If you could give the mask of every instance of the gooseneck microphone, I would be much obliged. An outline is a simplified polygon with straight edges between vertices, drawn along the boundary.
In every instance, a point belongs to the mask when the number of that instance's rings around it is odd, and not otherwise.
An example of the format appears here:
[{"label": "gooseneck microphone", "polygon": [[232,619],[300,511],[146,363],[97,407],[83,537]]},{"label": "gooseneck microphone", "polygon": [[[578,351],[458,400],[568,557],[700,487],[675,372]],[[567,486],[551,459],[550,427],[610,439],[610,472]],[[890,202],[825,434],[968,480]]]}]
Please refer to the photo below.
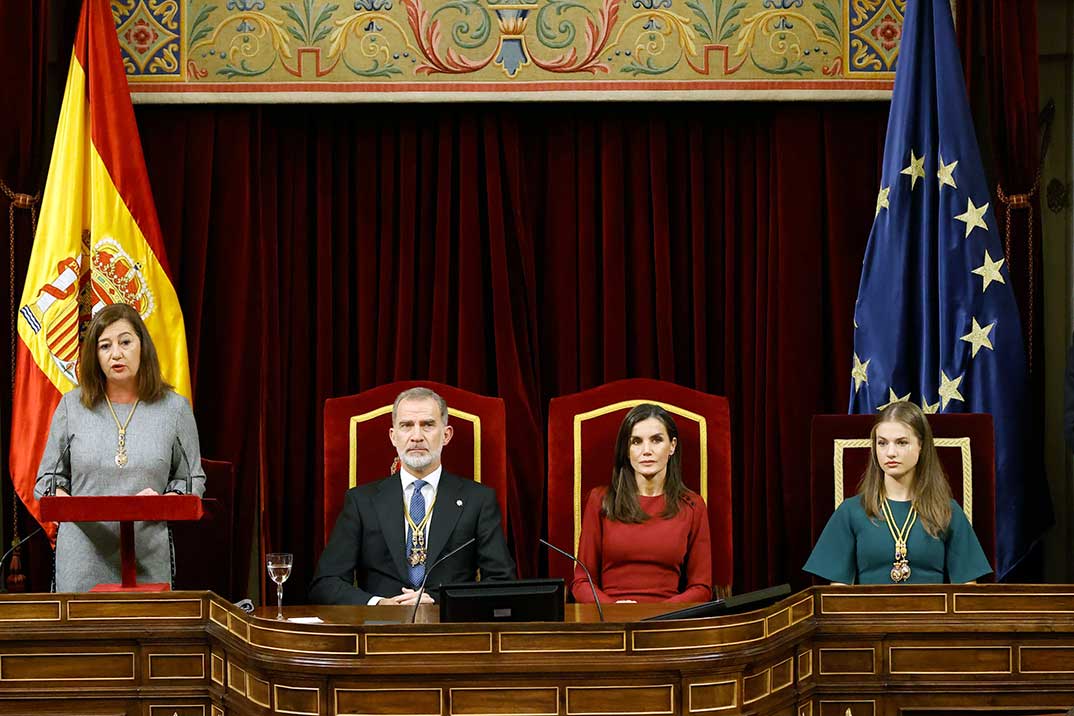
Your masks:
[{"label": "gooseneck microphone", "polygon": [[190,495],[192,494],[192,469],[188,454],[184,447],[181,439],[177,433],[175,439],[184,461],[186,468],[186,490],[185,494]]},{"label": "gooseneck microphone", "polygon": [[[56,496],[56,479],[59,474],[58,470],[65,457],[70,453],[73,440],[73,435],[69,435],[64,448],[53,465],[51,471],[45,474],[51,478],[45,495]],[[70,483],[67,488],[68,493],[70,493]],[[65,475],[69,478],[71,476]]]},{"label": "gooseneck microphone", "polygon": [[472,537],[459,546],[439,558],[427,569],[417,592],[417,598],[409,622],[414,624],[417,612],[421,602],[421,598],[425,591],[427,580],[434,569],[445,561],[476,541],[476,537]]},{"label": "gooseneck microphone", "polygon": [[604,621],[604,616],[601,603],[600,603],[594,581],[591,576],[590,572],[584,563],[573,555],[543,539],[539,538],[539,542],[569,559],[574,563],[581,567],[586,577],[591,590],[601,623]]},{"label": "gooseneck microphone", "polygon": [[43,531],[43,526],[38,526],[35,530],[12,545],[0,558],[0,593],[7,593],[6,580],[7,560],[17,549],[37,534]]}]

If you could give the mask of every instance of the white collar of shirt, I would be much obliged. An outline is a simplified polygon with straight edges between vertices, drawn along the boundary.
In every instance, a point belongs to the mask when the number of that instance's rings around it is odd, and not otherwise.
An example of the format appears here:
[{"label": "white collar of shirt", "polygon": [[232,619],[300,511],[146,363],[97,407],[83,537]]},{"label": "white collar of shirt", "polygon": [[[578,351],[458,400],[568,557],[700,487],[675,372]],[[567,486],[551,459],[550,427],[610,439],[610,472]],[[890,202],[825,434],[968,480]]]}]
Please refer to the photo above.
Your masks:
[{"label": "white collar of shirt", "polygon": [[[404,493],[408,500],[413,491],[412,486],[419,478],[413,475],[403,466],[399,472]],[[442,465],[436,468],[432,473],[422,478],[435,495],[443,469]]]}]

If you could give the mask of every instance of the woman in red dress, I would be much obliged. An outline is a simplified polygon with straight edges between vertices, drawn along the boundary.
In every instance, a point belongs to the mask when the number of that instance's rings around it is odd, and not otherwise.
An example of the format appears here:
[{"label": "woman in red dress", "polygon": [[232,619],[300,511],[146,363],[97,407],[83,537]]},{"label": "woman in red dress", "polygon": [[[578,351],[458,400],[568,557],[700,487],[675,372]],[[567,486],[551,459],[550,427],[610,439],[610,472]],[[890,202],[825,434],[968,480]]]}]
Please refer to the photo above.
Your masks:
[{"label": "woman in red dress", "polygon": [[[615,446],[615,463],[610,485],[594,489],[587,498],[577,558],[591,569],[596,581],[597,595],[601,602],[704,602],[712,599],[711,554],[707,509],[701,497],[683,485],[677,426],[669,413],[660,406],[646,403],[632,409],[621,424]],[[571,590],[577,602],[593,602],[593,596],[583,571],[576,566]]]}]

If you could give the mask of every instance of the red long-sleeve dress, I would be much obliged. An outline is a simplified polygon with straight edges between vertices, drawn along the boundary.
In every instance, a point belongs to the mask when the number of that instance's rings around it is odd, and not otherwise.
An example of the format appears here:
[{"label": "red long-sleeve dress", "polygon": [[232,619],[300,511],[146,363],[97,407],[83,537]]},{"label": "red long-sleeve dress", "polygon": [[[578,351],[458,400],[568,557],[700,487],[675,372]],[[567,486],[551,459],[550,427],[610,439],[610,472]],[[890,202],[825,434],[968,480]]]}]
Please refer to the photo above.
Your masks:
[{"label": "red long-sleeve dress", "polygon": [[[698,494],[690,492],[674,518],[666,519],[661,516],[665,506],[665,496],[639,496],[640,507],[652,517],[643,523],[633,524],[613,521],[601,514],[601,505],[607,487],[599,487],[589,494],[583,515],[581,536],[577,556],[590,570],[596,583],[598,597],[602,603],[629,600],[640,602],[704,602],[712,599],[711,550],[707,508]],[[583,570],[576,565],[571,590],[576,601],[592,603],[593,596]]]}]

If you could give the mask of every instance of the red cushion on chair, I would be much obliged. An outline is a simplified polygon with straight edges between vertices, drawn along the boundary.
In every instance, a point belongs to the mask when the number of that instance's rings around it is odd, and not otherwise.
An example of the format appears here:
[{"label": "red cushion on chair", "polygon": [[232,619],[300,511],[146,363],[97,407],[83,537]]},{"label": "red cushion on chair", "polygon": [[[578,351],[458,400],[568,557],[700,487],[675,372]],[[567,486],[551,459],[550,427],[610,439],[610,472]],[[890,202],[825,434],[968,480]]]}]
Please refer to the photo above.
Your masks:
[{"label": "red cushion on chair", "polygon": [[[971,522],[989,562],[995,565],[995,464],[993,419],[989,414],[934,414],[928,416],[937,446],[937,452],[951,486],[954,499],[965,507],[964,471],[964,454],[968,453],[972,475],[970,510]],[[840,483],[844,498],[856,495],[860,480],[869,462],[869,439],[875,415],[814,415],[812,424],[811,447],[811,540],[816,541],[836,506],[836,479],[837,457],[842,460]]]},{"label": "red cushion on chair", "polygon": [[[548,533],[550,542],[568,551],[576,552],[580,531],[580,521],[585,499],[592,488],[609,483],[614,462],[614,446],[620,423],[631,408],[640,403],[658,403],[671,413],[679,430],[684,482],[686,486],[704,496],[708,506],[712,547],[714,587],[729,588],[733,578],[730,415],[727,398],[703,393],[667,382],[647,379],[627,379],[552,400],[549,409],[548,450]],[[564,558],[550,557],[550,574],[570,579],[573,566]],[[708,477],[703,484],[701,477],[703,463]]]},{"label": "red cushion on chair", "polygon": [[318,545],[318,553],[327,541],[342,509],[343,497],[347,489],[388,476],[397,453],[389,438],[392,405],[399,392],[414,387],[426,387],[438,393],[448,404],[449,424],[453,426],[453,438],[442,454],[443,469],[463,477],[472,478],[496,490],[505,532],[507,528],[507,495],[505,409],[503,400],[429,381],[401,381],[380,386],[356,395],[327,399],[324,411],[324,542]]}]

